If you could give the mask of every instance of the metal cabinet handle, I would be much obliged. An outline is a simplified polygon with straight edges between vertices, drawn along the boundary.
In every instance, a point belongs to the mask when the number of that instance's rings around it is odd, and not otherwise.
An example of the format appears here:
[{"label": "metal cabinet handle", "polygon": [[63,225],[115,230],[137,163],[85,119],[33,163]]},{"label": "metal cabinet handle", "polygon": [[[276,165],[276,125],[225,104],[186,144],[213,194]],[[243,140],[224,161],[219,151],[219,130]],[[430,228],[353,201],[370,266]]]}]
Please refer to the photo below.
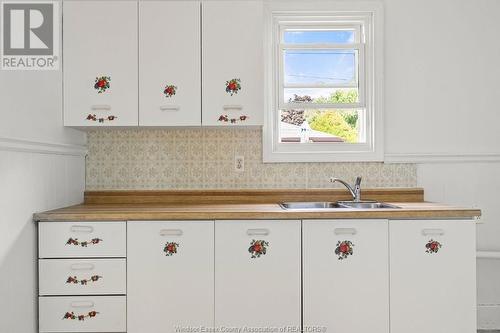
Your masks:
[{"label": "metal cabinet handle", "polygon": [[92,226],[74,225],[70,227],[71,232],[77,233],[79,232],[86,233],[91,233],[95,230],[94,229]]},{"label": "metal cabinet handle", "polygon": [[95,269],[95,265],[90,263],[75,263],[70,266],[70,269],[76,271],[84,270],[88,270],[90,271]]},{"label": "metal cabinet handle", "polygon": [[357,230],[354,228],[335,228],[334,231],[335,235],[344,235],[346,234],[353,235],[357,234]]},{"label": "metal cabinet handle", "polygon": [[160,236],[181,236],[183,233],[184,232],[180,229],[163,229],[159,231]]},{"label": "metal cabinet handle", "polygon": [[224,105],[223,108],[225,110],[241,110],[243,109],[243,105]]},{"label": "metal cabinet handle", "polygon": [[163,111],[178,111],[180,110],[180,106],[176,105],[162,105],[161,107],[160,105],[160,110]]},{"label": "metal cabinet handle", "polygon": [[258,236],[256,235],[262,236],[266,236],[270,234],[270,230],[269,229],[265,229],[261,228],[263,229],[248,229],[247,231],[247,235],[252,236]]},{"label": "metal cabinet handle", "polygon": [[422,231],[422,235],[425,236],[433,236],[437,235],[441,236],[445,234],[445,231],[442,229],[423,229]]},{"label": "metal cabinet handle", "polygon": [[73,302],[69,305],[73,308],[91,308],[95,306],[94,302],[90,301],[75,301],[77,302]]},{"label": "metal cabinet handle", "polygon": [[111,110],[111,106],[109,105],[92,105],[91,108],[91,110],[96,111],[101,111],[99,110],[105,111],[109,111]]}]

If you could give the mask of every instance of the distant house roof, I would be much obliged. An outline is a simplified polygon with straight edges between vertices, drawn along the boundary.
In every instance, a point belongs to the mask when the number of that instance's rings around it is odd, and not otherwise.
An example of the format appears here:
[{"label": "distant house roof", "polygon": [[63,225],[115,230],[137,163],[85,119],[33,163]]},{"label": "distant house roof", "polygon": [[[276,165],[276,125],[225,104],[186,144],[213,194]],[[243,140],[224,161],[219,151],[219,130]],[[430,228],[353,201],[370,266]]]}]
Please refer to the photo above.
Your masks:
[{"label": "distant house roof", "polygon": [[[285,122],[281,122],[280,124],[281,142],[300,142],[302,130],[302,126],[293,125]],[[344,142],[343,138],[326,133],[314,130],[309,128],[309,137],[310,141],[315,142]]]}]

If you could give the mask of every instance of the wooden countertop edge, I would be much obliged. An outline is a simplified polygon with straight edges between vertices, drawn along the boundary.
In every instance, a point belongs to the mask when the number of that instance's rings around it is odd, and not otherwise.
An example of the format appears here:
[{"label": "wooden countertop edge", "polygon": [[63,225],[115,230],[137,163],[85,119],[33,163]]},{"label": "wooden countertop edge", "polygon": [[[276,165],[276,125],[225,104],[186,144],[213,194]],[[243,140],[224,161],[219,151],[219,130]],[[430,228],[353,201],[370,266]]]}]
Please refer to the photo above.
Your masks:
[{"label": "wooden countertop edge", "polygon": [[[481,211],[477,209],[451,207],[421,202],[423,203],[413,203],[408,207],[404,207],[400,209],[382,209],[372,210],[342,209],[342,211],[289,211],[281,209],[277,204],[255,205],[208,205],[198,206],[194,205],[184,206],[173,206],[141,205],[136,207],[128,205],[121,207],[117,205],[110,206],[106,205],[78,205],[47,212],[34,214],[34,220],[38,222],[51,221],[108,221],[173,220],[221,220],[236,219],[241,220],[250,219],[367,219],[474,219],[481,216]],[[401,203],[400,206],[409,205]]]}]

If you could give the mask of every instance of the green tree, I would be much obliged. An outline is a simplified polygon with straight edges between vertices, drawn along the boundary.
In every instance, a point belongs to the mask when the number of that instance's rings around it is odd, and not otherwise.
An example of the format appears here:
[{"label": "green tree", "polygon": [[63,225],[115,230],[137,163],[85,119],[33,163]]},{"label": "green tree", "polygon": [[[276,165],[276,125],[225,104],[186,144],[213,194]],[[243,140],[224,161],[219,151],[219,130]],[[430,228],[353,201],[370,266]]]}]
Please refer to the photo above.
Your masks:
[{"label": "green tree", "polygon": [[356,129],[350,126],[339,111],[318,111],[313,113],[308,120],[311,129],[325,133],[328,133],[342,138],[346,142],[353,143],[357,142],[357,133]]},{"label": "green tree", "polygon": [[[314,100],[315,103],[327,104],[328,103],[356,103],[358,100],[358,94],[357,90],[352,89],[348,90],[336,90],[335,92],[331,93],[329,97],[320,97]],[[345,121],[355,130],[357,126],[358,117],[358,113],[355,111],[346,110],[348,111],[342,111],[341,114]]]},{"label": "green tree", "polygon": [[320,97],[314,100],[315,103],[356,103],[358,100],[358,94],[357,90],[351,89],[349,90],[337,90],[331,93],[329,97]]}]

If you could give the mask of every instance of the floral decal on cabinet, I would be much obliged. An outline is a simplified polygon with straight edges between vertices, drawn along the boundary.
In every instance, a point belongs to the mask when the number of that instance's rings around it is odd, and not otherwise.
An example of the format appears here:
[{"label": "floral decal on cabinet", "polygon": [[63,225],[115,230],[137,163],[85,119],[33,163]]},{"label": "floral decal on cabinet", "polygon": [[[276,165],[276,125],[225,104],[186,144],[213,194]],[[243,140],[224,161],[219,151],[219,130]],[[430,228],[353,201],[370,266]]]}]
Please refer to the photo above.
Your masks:
[{"label": "floral decal on cabinet", "polygon": [[249,246],[248,251],[251,255],[251,258],[258,258],[262,255],[264,255],[267,253],[267,249],[269,245],[269,242],[262,240],[252,240],[250,247]]},{"label": "floral decal on cabinet", "polygon": [[104,117],[97,117],[97,115],[95,114],[89,114],[86,119],[86,120],[93,121],[98,121],[99,123],[103,123],[106,121],[112,121],[118,118],[117,117],[117,116],[112,115]]},{"label": "floral decal on cabinet", "polygon": [[172,242],[167,242],[163,250],[166,254],[166,256],[172,256],[172,255],[177,253],[177,250],[180,245],[178,243]]},{"label": "floral decal on cabinet", "polygon": [[175,95],[177,90],[177,86],[171,85],[166,85],[166,86],[163,92],[167,98],[169,98]]},{"label": "floral decal on cabinet", "polygon": [[102,93],[106,92],[106,90],[110,88],[110,84],[111,78],[108,76],[99,76],[101,77],[96,77],[94,85],[94,89],[96,89],[98,93]]},{"label": "floral decal on cabinet", "polygon": [[426,250],[426,253],[431,253],[429,254],[437,253],[439,253],[438,252],[442,246],[443,245],[439,242],[432,239],[430,239],[425,246]]},{"label": "floral decal on cabinet", "polygon": [[97,238],[92,239],[89,241],[80,241],[76,238],[69,238],[67,242],[66,241],[66,245],[72,245],[77,246],[86,247],[89,245],[94,245],[98,244],[104,240]]},{"label": "floral decal on cabinet", "polygon": [[226,93],[229,93],[232,97],[235,93],[236,95],[241,89],[241,80],[238,78],[234,78],[234,79],[227,81],[226,82],[226,89],[225,87]]},{"label": "floral decal on cabinet", "polygon": [[83,279],[79,280],[76,276],[69,276],[66,282],[66,283],[75,284],[86,285],[90,282],[96,282],[100,279],[102,279],[102,276],[101,276],[96,275],[92,276],[88,279]]},{"label": "floral decal on cabinet", "polygon": [[354,244],[350,241],[346,240],[344,241],[338,241],[335,251],[335,253],[338,257],[338,260],[343,260],[347,258],[349,256],[353,254],[353,250]]},{"label": "floral decal on cabinet", "polygon": [[78,319],[79,321],[83,321],[87,318],[91,318],[96,317],[97,313],[98,314],[100,313],[95,311],[91,311],[86,314],[82,314],[78,315],[74,314],[74,312],[66,312],[66,313],[63,318],[63,320],[65,319],[74,320]]},{"label": "floral decal on cabinet", "polygon": [[246,121],[249,117],[245,115],[242,115],[237,118],[229,118],[228,115],[221,115],[218,120],[220,122],[229,122],[232,124],[239,122],[241,122]]}]

